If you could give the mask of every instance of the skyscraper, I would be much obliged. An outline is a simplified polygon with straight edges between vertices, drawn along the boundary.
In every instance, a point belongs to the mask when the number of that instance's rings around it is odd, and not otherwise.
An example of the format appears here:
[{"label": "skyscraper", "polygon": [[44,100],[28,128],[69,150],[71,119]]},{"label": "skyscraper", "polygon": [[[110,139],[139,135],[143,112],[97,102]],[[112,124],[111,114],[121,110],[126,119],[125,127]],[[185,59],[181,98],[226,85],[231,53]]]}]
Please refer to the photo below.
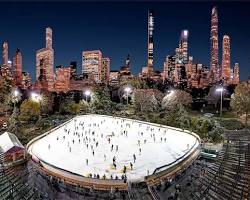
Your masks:
[{"label": "skyscraper", "polygon": [[148,13],[148,62],[147,66],[148,70],[148,75],[151,75],[153,71],[153,40],[154,24],[154,12],[151,10],[149,10]]},{"label": "skyscraper", "polygon": [[218,81],[219,77],[219,69],[218,52],[218,17],[217,8],[215,7],[212,8],[211,21],[211,26],[210,43],[210,55],[211,53],[210,67],[211,73],[213,77],[213,80],[211,81],[215,82]]},{"label": "skyscraper", "polygon": [[110,60],[107,56],[106,58],[102,58],[102,66],[101,77],[103,78],[101,78],[103,83],[107,83],[109,82],[110,66]]},{"label": "skyscraper", "polygon": [[234,84],[238,84],[239,82],[239,64],[237,63],[235,63],[233,73],[234,73],[233,78],[233,82]]},{"label": "skyscraper", "polygon": [[222,57],[222,79],[226,81],[228,81],[230,77],[230,40],[229,36],[225,35],[223,36]]},{"label": "skyscraper", "polygon": [[188,37],[189,33],[188,30],[183,30],[181,33],[180,41],[180,45],[179,46],[182,50],[183,63],[186,64],[187,64],[188,60]]},{"label": "skyscraper", "polygon": [[21,86],[22,84],[22,55],[20,49],[16,49],[13,59],[13,62],[14,76],[15,83],[17,86]]},{"label": "skyscraper", "polygon": [[91,51],[83,51],[82,54],[82,73],[84,73],[88,74],[88,76],[96,82],[101,82],[101,78],[102,64],[102,52],[99,50],[93,50]]},{"label": "skyscraper", "polygon": [[[52,91],[54,87],[54,50],[52,47],[52,29],[48,27],[47,29],[46,27],[46,47],[41,49],[36,52],[36,79],[38,80],[40,76],[40,65],[41,67],[42,65],[44,69],[42,70],[46,71],[46,79],[48,83],[48,88],[43,88]],[[43,64],[41,65],[41,61],[43,60]]]},{"label": "skyscraper", "polygon": [[3,59],[2,64],[7,66],[8,64],[8,43],[6,42],[4,42],[2,47],[3,49],[2,53]]}]

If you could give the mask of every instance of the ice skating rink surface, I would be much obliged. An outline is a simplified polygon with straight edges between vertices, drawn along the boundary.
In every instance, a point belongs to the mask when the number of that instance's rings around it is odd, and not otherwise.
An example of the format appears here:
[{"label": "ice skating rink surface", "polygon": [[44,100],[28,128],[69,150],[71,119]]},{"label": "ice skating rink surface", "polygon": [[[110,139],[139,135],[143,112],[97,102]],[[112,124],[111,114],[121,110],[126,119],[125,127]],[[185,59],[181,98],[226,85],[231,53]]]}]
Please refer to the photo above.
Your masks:
[{"label": "ice skating rink surface", "polygon": [[[152,174],[156,168],[169,164],[181,157],[185,158],[193,152],[199,144],[198,138],[188,133],[167,127],[127,119],[108,116],[96,115],[85,115],[76,117],[66,123],[62,126],[56,129],[44,137],[34,142],[29,148],[29,152],[33,155],[51,165],[83,176],[89,177],[89,176],[110,179],[120,178],[126,174],[127,179],[132,181],[139,180],[143,180],[144,176]],[[124,166],[126,166],[126,172],[124,175]]]}]

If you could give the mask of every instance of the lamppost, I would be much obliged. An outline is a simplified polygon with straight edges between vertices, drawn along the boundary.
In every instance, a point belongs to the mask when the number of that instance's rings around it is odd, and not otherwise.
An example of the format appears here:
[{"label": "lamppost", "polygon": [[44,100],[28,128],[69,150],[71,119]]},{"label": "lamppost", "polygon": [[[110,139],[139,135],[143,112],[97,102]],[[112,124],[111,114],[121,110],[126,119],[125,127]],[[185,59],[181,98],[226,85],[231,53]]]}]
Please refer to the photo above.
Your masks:
[{"label": "lamppost", "polygon": [[85,94],[86,106],[86,112],[87,114],[88,102],[87,99],[88,101],[88,96],[92,95],[91,94],[91,91],[90,90],[86,90],[84,94]]},{"label": "lamppost", "polygon": [[16,104],[20,99],[21,95],[18,89],[15,89],[12,93],[12,101],[14,105],[12,116],[12,119],[14,119],[14,126],[16,124],[17,112],[16,108]]},{"label": "lamppost", "polygon": [[37,103],[39,103],[40,109],[40,113],[39,117],[41,118],[41,114],[42,110],[41,109],[42,95],[38,94],[34,92],[32,92],[31,95],[31,100]]},{"label": "lamppost", "polygon": [[223,98],[223,94],[224,88],[222,87],[220,87],[216,89],[216,92],[220,92],[220,117],[222,117],[222,108]]},{"label": "lamppost", "polygon": [[129,87],[125,87],[124,90],[125,91],[127,95],[126,94],[127,100],[127,106],[129,102],[128,103],[128,98],[130,91],[131,93],[131,88]]}]

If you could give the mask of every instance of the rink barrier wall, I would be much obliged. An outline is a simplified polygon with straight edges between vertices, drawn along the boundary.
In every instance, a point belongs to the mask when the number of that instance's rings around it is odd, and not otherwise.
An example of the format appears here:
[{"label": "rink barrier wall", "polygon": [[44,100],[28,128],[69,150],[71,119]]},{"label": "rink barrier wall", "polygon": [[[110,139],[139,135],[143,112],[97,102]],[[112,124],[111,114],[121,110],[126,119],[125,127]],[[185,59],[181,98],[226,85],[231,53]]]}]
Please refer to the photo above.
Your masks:
[{"label": "rink barrier wall", "polygon": [[[52,165],[46,162],[39,158],[38,158],[43,167],[43,169],[46,173],[63,180],[67,183],[73,185],[77,184],[84,187],[92,188],[102,190],[109,190],[112,188],[117,188],[120,190],[128,190],[128,184],[123,182],[123,180],[99,179],[89,178],[60,168]],[[145,176],[143,181],[147,182],[148,185],[154,185],[158,183],[162,180],[168,179],[168,180],[187,168],[200,154],[199,144],[194,150],[195,143],[189,151],[181,157],[176,160],[170,164],[159,167],[155,169],[154,173],[148,176]],[[124,118],[115,116],[102,115],[94,114],[90,114],[86,115],[78,115],[50,130],[41,135],[34,138],[28,143],[26,147],[27,151],[32,155],[32,149],[29,147],[38,140],[48,135],[52,132],[58,129],[71,122],[72,120],[87,116],[91,117],[98,116],[115,119],[125,120],[138,123],[145,124],[159,128],[171,129],[172,130],[189,134],[195,137],[200,144],[201,141],[199,136],[195,133],[188,130],[173,127],[154,123],[137,120],[128,118]],[[169,167],[167,168],[157,172],[164,167]],[[187,156],[186,156],[192,150],[194,151]],[[64,176],[60,175],[64,173]],[[178,160],[182,160],[178,162]]]}]

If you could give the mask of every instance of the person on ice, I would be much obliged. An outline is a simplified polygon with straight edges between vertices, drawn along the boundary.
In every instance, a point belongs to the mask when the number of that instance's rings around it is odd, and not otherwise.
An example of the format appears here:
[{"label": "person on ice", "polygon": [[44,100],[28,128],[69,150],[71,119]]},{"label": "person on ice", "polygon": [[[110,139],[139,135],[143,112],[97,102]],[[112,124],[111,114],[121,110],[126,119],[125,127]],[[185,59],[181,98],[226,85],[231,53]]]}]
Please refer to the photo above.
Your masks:
[{"label": "person on ice", "polygon": [[88,159],[86,159],[86,165],[88,165]]},{"label": "person on ice", "polygon": [[134,153],[133,156],[134,162],[135,164],[136,157]]},{"label": "person on ice", "polygon": [[118,151],[118,145],[116,145],[116,151]]},{"label": "person on ice", "polygon": [[125,174],[127,169],[125,165],[124,164],[123,171],[124,175]]},{"label": "person on ice", "polygon": [[130,165],[132,171],[133,169],[133,165],[130,161]]}]

